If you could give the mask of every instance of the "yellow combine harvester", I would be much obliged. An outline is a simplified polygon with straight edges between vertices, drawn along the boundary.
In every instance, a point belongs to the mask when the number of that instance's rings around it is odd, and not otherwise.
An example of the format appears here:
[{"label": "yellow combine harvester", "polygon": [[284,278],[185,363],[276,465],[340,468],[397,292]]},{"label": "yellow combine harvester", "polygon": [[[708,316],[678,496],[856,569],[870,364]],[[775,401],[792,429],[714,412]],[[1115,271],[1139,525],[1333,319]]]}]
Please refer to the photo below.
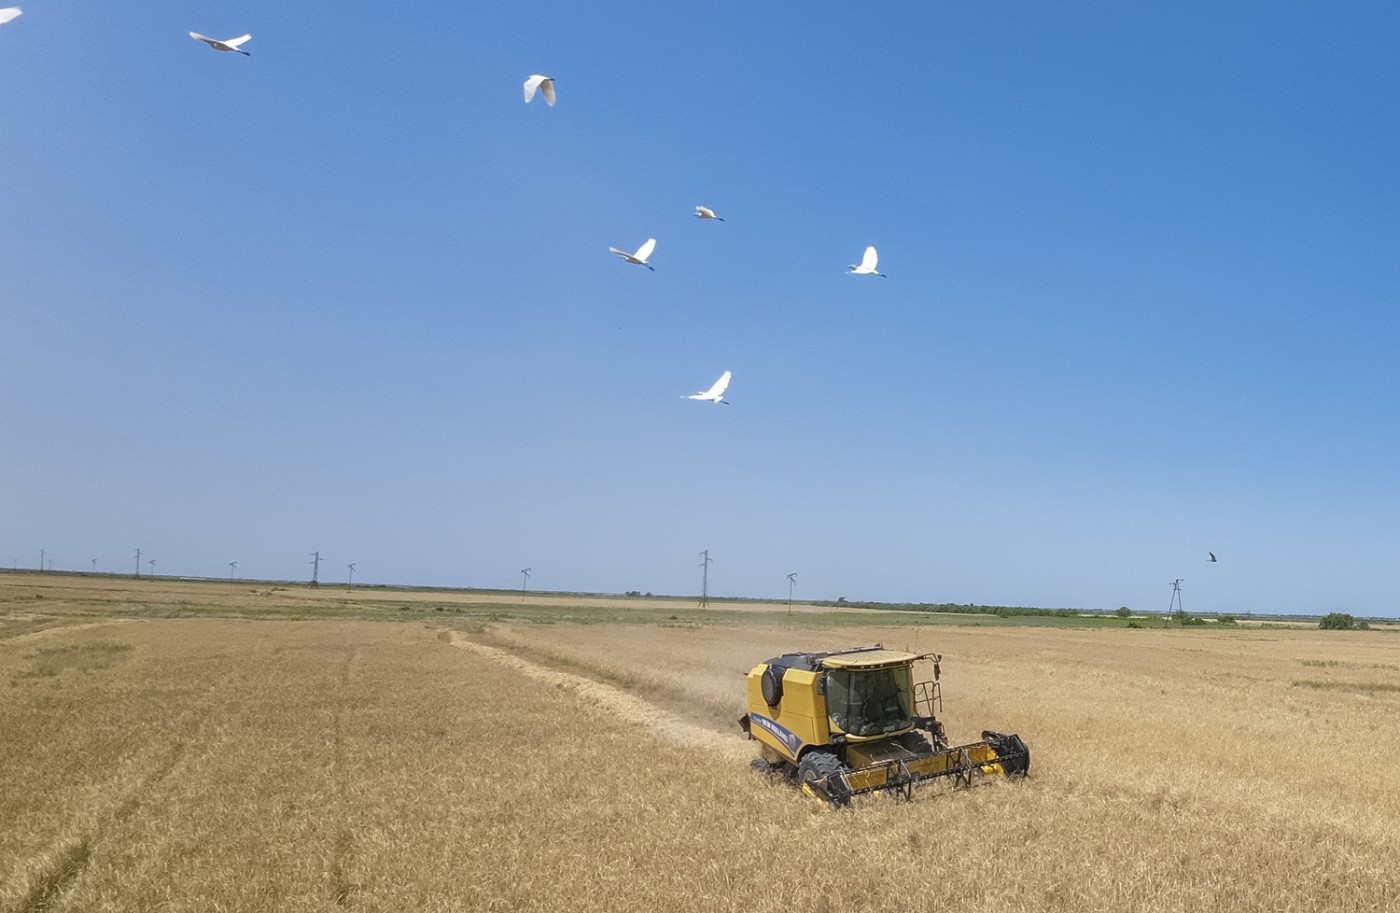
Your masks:
[{"label": "yellow combine harvester", "polygon": [[826,652],[785,654],[754,667],[747,675],[747,713],[738,721],[747,735],[760,742],[760,756],[753,763],[757,769],[794,776],[803,792],[838,806],[848,804],[852,796],[886,790],[909,798],[915,785],[946,778],[957,786],[971,785],[975,778],[1000,775],[1016,779],[1027,775],[1030,751],[1017,735],[984,730],[981,741],[951,748],[935,712],[942,712],[939,653],[915,654],[873,646]]}]

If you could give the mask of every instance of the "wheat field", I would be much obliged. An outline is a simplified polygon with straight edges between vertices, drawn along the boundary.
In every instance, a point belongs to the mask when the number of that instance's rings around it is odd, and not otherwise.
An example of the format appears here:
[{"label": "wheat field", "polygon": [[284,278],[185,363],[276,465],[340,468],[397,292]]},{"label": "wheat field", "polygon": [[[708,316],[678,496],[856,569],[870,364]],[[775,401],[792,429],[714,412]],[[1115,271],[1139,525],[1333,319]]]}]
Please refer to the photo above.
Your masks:
[{"label": "wheat field", "polygon": [[[557,623],[460,616],[433,606],[353,605],[338,615],[321,606],[296,619],[263,615],[283,594],[184,584],[111,584],[99,593],[30,579],[0,581],[0,911],[539,910],[1097,911],[1387,911],[1400,908],[1400,725],[1400,641],[1389,631],[994,628],[845,623],[824,612],[776,620],[759,610],[699,623],[659,602],[650,621]],[[975,739],[984,727],[1020,732],[1034,753],[1030,779],[959,792],[931,786],[906,803],[873,796],[834,812],[748,769],[754,750],[738,729],[743,671],[776,652],[875,643],[943,652],[944,719],[953,739]],[[296,600],[331,603],[341,594],[296,594]],[[182,602],[179,618],[152,607]]]}]

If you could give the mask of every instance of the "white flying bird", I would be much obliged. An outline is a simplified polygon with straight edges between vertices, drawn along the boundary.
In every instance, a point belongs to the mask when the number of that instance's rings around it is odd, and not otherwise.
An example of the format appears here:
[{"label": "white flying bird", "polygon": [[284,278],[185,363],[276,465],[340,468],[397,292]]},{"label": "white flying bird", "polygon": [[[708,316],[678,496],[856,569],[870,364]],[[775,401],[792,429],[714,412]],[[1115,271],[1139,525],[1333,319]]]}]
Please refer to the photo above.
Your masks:
[{"label": "white flying bird", "polygon": [[617,255],[627,262],[644,266],[648,269],[654,271],[647,260],[655,248],[656,240],[650,237],[633,255],[618,249],[610,247],[609,251]]},{"label": "white flying bird", "polygon": [[16,7],[0,9],[0,24],[8,23],[23,13],[21,8]]},{"label": "white flying bird", "polygon": [[885,277],[885,275],[876,271],[878,256],[876,250],[873,246],[867,246],[860,265],[849,265],[848,274],[859,275],[875,275]]},{"label": "white flying bird", "polygon": [[721,221],[725,219],[717,216],[711,209],[698,204],[695,208],[695,217],[698,219],[711,219]]},{"label": "white flying bird", "polygon": [[242,50],[241,45],[251,38],[251,34],[246,34],[240,37],[223,40],[213,39],[191,31],[189,36],[196,40],[204,42],[216,50],[227,52],[231,51],[240,53],[246,56],[251,56],[249,52]]},{"label": "white flying bird", "polygon": [[714,402],[718,404],[730,404],[722,398],[733,375],[727,369],[720,377],[708,390],[681,397],[693,400]]},{"label": "white flying bird", "polygon": [[537,90],[541,92],[548,106],[554,106],[556,100],[554,88],[554,80],[550,77],[536,74],[530,76],[524,83],[523,87],[525,104],[531,102]]}]

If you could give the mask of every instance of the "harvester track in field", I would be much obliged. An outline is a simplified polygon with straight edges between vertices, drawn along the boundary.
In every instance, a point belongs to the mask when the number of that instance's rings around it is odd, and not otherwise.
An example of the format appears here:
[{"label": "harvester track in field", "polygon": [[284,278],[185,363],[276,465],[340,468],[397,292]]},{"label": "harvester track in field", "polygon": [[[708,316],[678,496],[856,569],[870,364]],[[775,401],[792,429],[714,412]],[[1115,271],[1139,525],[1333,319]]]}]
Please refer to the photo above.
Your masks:
[{"label": "harvester track in field", "polygon": [[688,721],[626,690],[585,676],[536,663],[506,650],[473,641],[455,631],[450,636],[452,645],[472,652],[491,661],[510,668],[542,683],[571,691],[585,699],[583,704],[612,719],[622,720],[645,728],[663,740],[703,749],[746,761],[752,754],[751,747],[737,734],[727,734]]},{"label": "harvester track in field", "polygon": [[0,644],[8,645],[23,644],[53,636],[67,634],[82,630],[126,624],[138,621],[138,619],[126,618],[115,618],[92,622],[71,622],[61,618],[56,618],[42,627],[32,628],[6,634],[0,632]]},{"label": "harvester track in field", "polygon": [[45,913],[58,903],[67,890],[87,868],[93,850],[110,827],[123,821],[135,813],[143,803],[172,773],[186,755],[191,741],[183,738],[171,744],[157,764],[132,788],[87,832],[68,840],[51,853],[48,861],[30,880],[29,889],[14,909],[16,913]]},{"label": "harvester track in field", "polygon": [[[339,698],[334,710],[333,735],[332,776],[340,802],[348,807],[350,800],[347,790],[345,732],[345,717],[351,703],[350,688],[352,677],[352,668],[360,657],[358,648],[347,651],[339,669]],[[347,864],[354,854],[354,835],[348,822],[342,822],[337,831],[333,854],[328,872],[330,900],[338,907],[350,906],[353,895],[360,887],[348,877]]]}]

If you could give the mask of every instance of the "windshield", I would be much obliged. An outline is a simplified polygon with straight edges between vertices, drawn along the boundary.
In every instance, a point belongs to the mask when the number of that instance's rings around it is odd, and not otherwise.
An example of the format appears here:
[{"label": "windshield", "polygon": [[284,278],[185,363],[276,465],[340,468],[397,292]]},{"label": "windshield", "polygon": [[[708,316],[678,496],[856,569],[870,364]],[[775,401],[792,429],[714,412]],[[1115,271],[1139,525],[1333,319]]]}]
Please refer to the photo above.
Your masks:
[{"label": "windshield", "polygon": [[828,712],[832,725],[850,734],[864,737],[899,731],[912,725],[910,709],[910,670],[908,666],[869,670],[836,669],[828,672],[826,693]]}]

